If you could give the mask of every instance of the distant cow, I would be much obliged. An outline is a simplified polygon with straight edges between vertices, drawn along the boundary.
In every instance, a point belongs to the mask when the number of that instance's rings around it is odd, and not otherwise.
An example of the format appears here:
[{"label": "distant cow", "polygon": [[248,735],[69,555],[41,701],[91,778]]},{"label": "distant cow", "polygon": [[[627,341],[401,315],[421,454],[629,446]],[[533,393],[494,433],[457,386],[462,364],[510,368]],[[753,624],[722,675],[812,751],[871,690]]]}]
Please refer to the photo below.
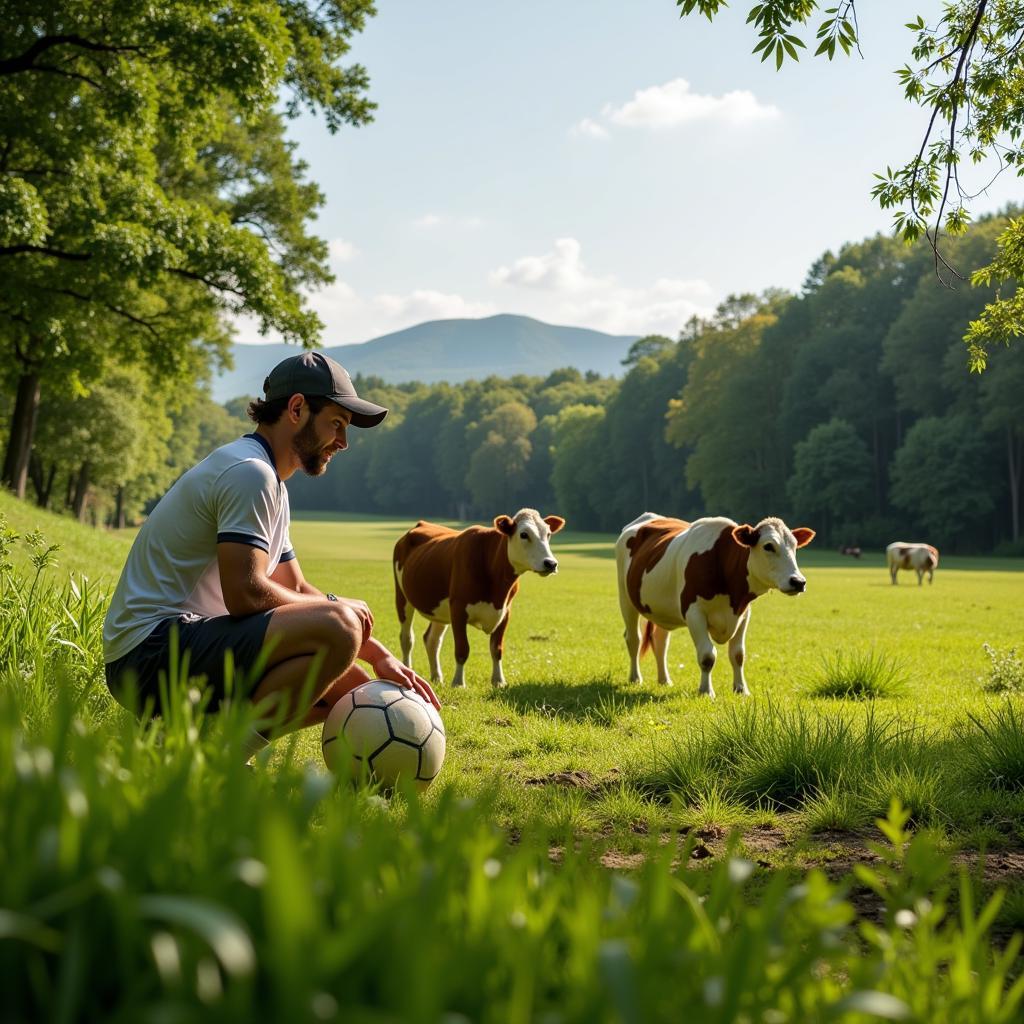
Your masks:
[{"label": "distant cow", "polygon": [[843,545],[838,550],[841,555],[846,555],[858,559],[861,557],[862,551],[859,546]]},{"label": "distant cow", "polygon": [[893,542],[886,547],[887,562],[892,584],[897,584],[897,574],[900,569],[913,569],[916,573],[919,586],[922,584],[923,576],[927,573],[930,585],[933,581],[933,574],[939,560],[939,552],[935,547],[922,543]]},{"label": "distant cow", "polygon": [[[669,632],[686,624],[694,644],[701,671],[700,694],[715,697],[711,674],[716,661],[715,643],[729,645],[729,657],[733,667],[733,690],[739,694],[749,694],[743,670],[745,634],[750,620],[750,602],[773,588],[792,596],[804,592],[807,583],[797,566],[795,551],[812,541],[815,531],[802,527],[791,531],[779,518],[765,518],[755,528],[723,517],[701,518],[691,523],[646,512],[623,529],[616,546],[620,609],[625,623],[625,641],[631,659],[630,682],[642,682],[639,660],[651,645],[657,658],[659,683],[671,686],[667,663]],[[646,618],[642,642],[639,627],[640,615]]]},{"label": "distant cow", "polygon": [[475,525],[460,531],[421,520],[397,541],[394,551],[395,594],[404,664],[411,666],[414,610],[430,620],[423,638],[430,662],[431,681],[442,682],[439,654],[441,642],[450,623],[454,639],[456,664],[452,686],[465,686],[464,669],[469,653],[467,626],[472,625],[490,635],[493,686],[506,686],[502,668],[503,641],[509,620],[509,607],[518,589],[518,576],[530,570],[546,577],[557,571],[558,563],[550,549],[550,537],[563,528],[566,520],[554,515],[543,517],[535,510],[523,508],[513,517],[502,515],[495,518],[493,529]]}]

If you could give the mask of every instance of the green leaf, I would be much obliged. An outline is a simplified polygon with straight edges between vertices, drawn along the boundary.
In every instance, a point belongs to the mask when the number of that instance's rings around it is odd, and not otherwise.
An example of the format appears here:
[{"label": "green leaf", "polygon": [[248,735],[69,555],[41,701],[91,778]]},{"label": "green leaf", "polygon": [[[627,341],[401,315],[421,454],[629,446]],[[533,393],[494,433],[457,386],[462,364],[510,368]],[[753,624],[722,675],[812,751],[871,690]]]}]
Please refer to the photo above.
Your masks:
[{"label": "green leaf", "polygon": [[143,896],[138,900],[141,915],[192,930],[208,944],[228,975],[241,977],[252,974],[256,962],[255,951],[249,935],[241,921],[235,914],[209,901],[197,897],[156,894]]}]

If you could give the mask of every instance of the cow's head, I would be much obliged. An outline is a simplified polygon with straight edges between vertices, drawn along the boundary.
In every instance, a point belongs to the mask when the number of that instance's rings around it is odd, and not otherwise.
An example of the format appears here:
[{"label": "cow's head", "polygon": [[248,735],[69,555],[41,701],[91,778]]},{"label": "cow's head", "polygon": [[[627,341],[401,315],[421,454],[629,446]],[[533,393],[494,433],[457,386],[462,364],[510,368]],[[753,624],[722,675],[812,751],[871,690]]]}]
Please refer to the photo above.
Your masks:
[{"label": "cow's head", "polygon": [[513,518],[503,514],[494,519],[494,526],[508,538],[507,547],[509,561],[516,574],[532,571],[546,576],[557,572],[558,563],[552,554],[549,539],[565,525],[565,520],[555,515],[543,517],[534,509],[523,508]]},{"label": "cow's head", "polygon": [[796,559],[796,550],[808,544],[815,537],[815,530],[803,527],[791,530],[779,518],[765,518],[755,528],[745,524],[734,527],[732,534],[737,543],[749,549],[747,568],[748,576],[752,581],[765,587],[777,589],[790,596],[802,593],[806,587],[806,580],[799,570]]}]

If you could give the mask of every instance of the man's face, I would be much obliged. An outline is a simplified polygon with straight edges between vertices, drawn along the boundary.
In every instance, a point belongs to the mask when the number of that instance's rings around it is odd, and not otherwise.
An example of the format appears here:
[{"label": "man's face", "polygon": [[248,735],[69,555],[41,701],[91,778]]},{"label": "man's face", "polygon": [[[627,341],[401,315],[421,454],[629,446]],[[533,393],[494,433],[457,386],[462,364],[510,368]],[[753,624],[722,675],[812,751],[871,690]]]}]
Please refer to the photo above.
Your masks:
[{"label": "man's face", "polygon": [[346,433],[352,417],[352,413],[329,401],[319,414],[314,415],[306,405],[308,418],[292,440],[292,447],[300,461],[303,470],[307,475],[315,477],[322,475],[335,452],[345,450],[347,446]]}]

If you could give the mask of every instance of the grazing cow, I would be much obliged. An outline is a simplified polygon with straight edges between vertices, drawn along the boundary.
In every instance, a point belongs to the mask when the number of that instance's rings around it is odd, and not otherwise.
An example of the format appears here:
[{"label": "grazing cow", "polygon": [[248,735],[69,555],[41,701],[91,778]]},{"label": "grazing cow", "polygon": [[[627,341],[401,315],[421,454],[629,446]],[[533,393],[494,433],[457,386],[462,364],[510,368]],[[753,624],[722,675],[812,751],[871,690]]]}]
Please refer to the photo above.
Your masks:
[{"label": "grazing cow", "polygon": [[465,686],[464,667],[470,653],[466,626],[473,625],[490,635],[493,686],[506,686],[502,668],[503,640],[508,625],[510,605],[519,587],[518,577],[529,570],[545,577],[556,572],[558,564],[550,549],[550,537],[563,528],[566,520],[554,515],[543,517],[535,510],[523,508],[513,517],[502,515],[495,518],[493,529],[474,525],[460,531],[421,520],[397,541],[394,552],[395,593],[403,660],[411,668],[414,610],[430,620],[423,638],[430,662],[431,681],[443,682],[438,651],[449,623],[454,637],[456,665],[452,686]]},{"label": "grazing cow", "polygon": [[924,574],[927,573],[930,585],[932,583],[934,570],[938,566],[939,552],[935,547],[922,543],[893,542],[886,547],[887,562],[892,584],[897,585],[897,572],[901,569],[916,571],[919,587],[922,583]]},{"label": "grazing cow", "polygon": [[863,550],[858,546],[844,545],[839,548],[838,550],[841,555],[851,556],[856,559],[860,559]]},{"label": "grazing cow", "polygon": [[[701,671],[700,694],[715,697],[711,673],[716,661],[715,644],[727,644],[733,669],[733,689],[737,694],[749,695],[743,669],[745,636],[750,618],[750,602],[773,588],[791,596],[804,592],[807,583],[797,566],[795,551],[812,541],[815,531],[802,527],[791,531],[779,518],[765,518],[755,528],[721,517],[699,519],[691,523],[646,512],[623,529],[616,546],[620,609],[625,623],[625,641],[631,659],[630,682],[642,682],[639,661],[650,645],[655,649],[660,684],[671,685],[667,663],[669,632],[686,624],[694,644]],[[639,617],[647,619],[641,641]]]}]

